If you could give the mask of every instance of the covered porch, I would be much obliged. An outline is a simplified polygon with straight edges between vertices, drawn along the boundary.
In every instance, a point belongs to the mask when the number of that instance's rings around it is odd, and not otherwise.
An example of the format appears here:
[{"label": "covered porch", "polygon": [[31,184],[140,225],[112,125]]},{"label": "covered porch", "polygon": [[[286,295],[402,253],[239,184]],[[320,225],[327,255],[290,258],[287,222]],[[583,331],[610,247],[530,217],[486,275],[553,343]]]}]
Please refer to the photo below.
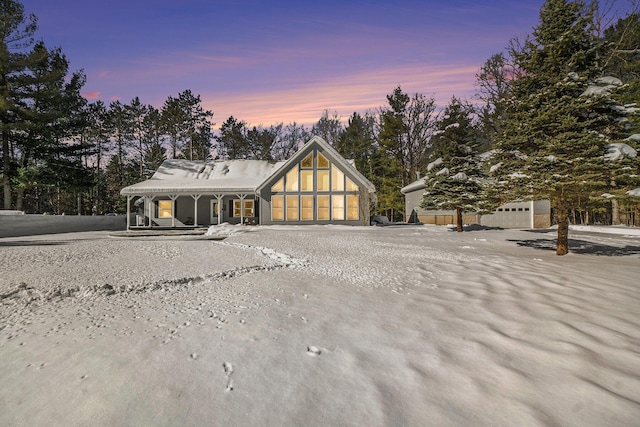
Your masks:
[{"label": "covered porch", "polygon": [[126,194],[127,200],[126,206],[127,214],[127,230],[138,229],[194,229],[223,223],[238,224],[260,224],[257,196],[252,192],[187,193],[174,192],[166,193]]}]

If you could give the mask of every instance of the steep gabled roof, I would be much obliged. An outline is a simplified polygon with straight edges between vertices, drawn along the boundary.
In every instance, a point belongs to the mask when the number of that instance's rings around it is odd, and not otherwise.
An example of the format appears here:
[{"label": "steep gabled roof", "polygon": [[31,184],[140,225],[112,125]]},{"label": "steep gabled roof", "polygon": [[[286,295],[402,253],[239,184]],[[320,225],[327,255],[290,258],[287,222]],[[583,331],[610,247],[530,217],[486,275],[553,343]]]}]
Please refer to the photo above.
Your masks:
[{"label": "steep gabled roof", "polygon": [[269,183],[277,175],[280,170],[286,170],[306,156],[313,147],[321,148],[344,172],[348,171],[361,187],[366,188],[369,193],[375,193],[375,186],[359,172],[351,162],[346,160],[330,145],[320,137],[314,136],[302,148],[287,161],[273,162],[261,160],[194,161],[179,159],[165,160],[151,178],[145,181],[125,187],[120,191],[120,195],[146,195],[204,194],[227,193],[251,193],[259,191]]},{"label": "steep gabled roof", "polygon": [[121,195],[159,194],[202,193],[220,192],[224,193],[247,192],[254,192],[260,184],[282,166],[286,162],[272,162],[260,160],[196,161],[177,159],[172,159],[164,161],[151,178],[145,181],[121,189]]},{"label": "steep gabled roof", "polygon": [[365,187],[369,193],[375,193],[375,186],[363,175],[356,169],[353,163],[345,159],[329,144],[323,139],[315,135],[299,150],[278,169],[273,171],[272,175],[265,179],[257,189],[259,191],[265,187],[273,184],[274,178],[279,175],[279,171],[286,171],[292,166],[301,161],[315,146],[321,148],[334,162],[341,166],[342,171],[348,171],[356,180],[359,185]]}]

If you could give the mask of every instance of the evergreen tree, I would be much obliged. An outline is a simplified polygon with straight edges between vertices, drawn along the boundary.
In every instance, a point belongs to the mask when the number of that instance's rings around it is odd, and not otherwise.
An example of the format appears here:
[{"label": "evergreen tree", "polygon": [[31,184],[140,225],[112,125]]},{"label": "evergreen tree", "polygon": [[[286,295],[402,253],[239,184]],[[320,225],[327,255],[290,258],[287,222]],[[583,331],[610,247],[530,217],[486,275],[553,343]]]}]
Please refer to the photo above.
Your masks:
[{"label": "evergreen tree", "polygon": [[270,126],[269,128],[257,127],[255,126],[251,129],[247,131],[246,136],[250,154],[252,159],[267,160],[273,160],[272,150],[282,131],[282,125],[278,125],[276,126]]},{"label": "evergreen tree", "polygon": [[445,109],[439,124],[438,133],[432,138],[433,148],[429,158],[430,162],[425,177],[425,189],[421,206],[426,209],[437,210],[456,210],[457,232],[463,232],[463,212],[469,212],[482,213],[487,212],[490,205],[487,199],[482,182],[484,178],[480,162],[479,152],[482,142],[472,118],[473,110],[469,105],[464,105],[454,97]]},{"label": "evergreen tree", "polygon": [[37,18],[33,14],[25,16],[23,4],[13,0],[0,0],[0,49],[0,136],[2,140],[2,176],[4,209],[12,209],[12,179],[15,173],[14,142],[20,127],[20,123],[23,119],[23,106],[20,90],[23,85],[28,66],[32,60],[29,54],[29,50],[34,42],[34,35],[37,29]]},{"label": "evergreen tree", "polygon": [[113,101],[109,106],[107,118],[110,131],[115,143],[117,162],[111,160],[110,163],[113,167],[113,172],[118,172],[112,178],[115,184],[123,187],[127,181],[126,172],[126,162],[128,157],[129,149],[133,144],[133,131],[131,111],[119,101]]},{"label": "evergreen tree", "polygon": [[604,158],[609,142],[621,136],[622,130],[608,96],[587,91],[589,84],[599,77],[601,70],[598,65],[601,45],[594,36],[592,11],[586,9],[583,1],[547,0],[540,11],[540,21],[533,34],[519,49],[512,47],[511,52],[515,65],[523,72],[513,81],[508,99],[504,122],[498,138],[496,159],[492,169],[498,179],[505,201],[520,199],[550,199],[558,225],[557,254],[562,256],[568,252],[568,230],[570,210],[584,194],[596,194],[609,188],[616,162],[606,162]]},{"label": "evergreen tree", "polygon": [[218,158],[235,160],[238,159],[247,159],[250,155],[249,146],[247,138],[247,129],[245,121],[239,121],[231,115],[220,127],[219,135],[214,138],[217,142],[216,149]]},{"label": "evergreen tree", "polygon": [[316,124],[312,128],[311,133],[320,137],[333,146],[338,142],[344,129],[339,117],[335,111],[331,116],[328,110],[324,110],[323,114]]},{"label": "evergreen tree", "polygon": [[201,99],[199,95],[195,95],[189,90],[185,90],[179,94],[177,101],[180,112],[177,116],[182,119],[182,123],[178,127],[181,131],[181,139],[183,143],[181,150],[185,158],[192,160],[208,160],[211,156],[211,150],[212,146],[211,141],[212,136],[211,131],[212,124],[209,119],[213,116],[213,112],[204,109],[201,104]]},{"label": "evergreen tree", "polygon": [[435,100],[416,93],[412,98],[398,86],[394,89],[393,93],[387,96],[389,107],[382,110],[380,116],[379,148],[376,163],[379,182],[377,187],[379,199],[379,208],[394,220],[402,219],[404,210],[404,203],[401,194],[398,190],[416,179],[421,171],[426,167],[426,161],[431,144],[431,137],[435,129],[437,118]]},{"label": "evergreen tree", "polygon": [[160,111],[152,106],[148,106],[142,124],[142,137],[145,142],[145,147],[143,163],[143,173],[142,178],[148,180],[166,158],[166,149],[163,145],[163,141],[162,117]]},{"label": "evergreen tree", "polygon": [[90,145],[88,163],[93,166],[93,177],[94,185],[92,205],[96,207],[95,213],[100,214],[104,213],[106,188],[105,186],[104,173],[105,160],[112,147],[111,135],[107,117],[107,108],[101,100],[96,102],[86,105],[83,114],[85,127],[82,130],[82,138]]},{"label": "evergreen tree", "polygon": [[139,171],[138,179],[142,179],[144,176],[144,158],[149,142],[145,137],[144,131],[145,129],[145,125],[144,121],[148,111],[148,106],[142,104],[139,98],[135,97],[129,104],[125,106],[128,113],[131,127],[132,146],[136,151],[135,155],[139,167],[138,171]]},{"label": "evergreen tree", "polygon": [[368,114],[363,117],[358,113],[354,112],[348,121],[347,126],[335,145],[336,150],[346,159],[353,159],[357,169],[367,177],[370,181],[375,182],[372,175],[373,165],[371,164],[373,155],[377,148],[375,129],[375,119],[372,115]]}]

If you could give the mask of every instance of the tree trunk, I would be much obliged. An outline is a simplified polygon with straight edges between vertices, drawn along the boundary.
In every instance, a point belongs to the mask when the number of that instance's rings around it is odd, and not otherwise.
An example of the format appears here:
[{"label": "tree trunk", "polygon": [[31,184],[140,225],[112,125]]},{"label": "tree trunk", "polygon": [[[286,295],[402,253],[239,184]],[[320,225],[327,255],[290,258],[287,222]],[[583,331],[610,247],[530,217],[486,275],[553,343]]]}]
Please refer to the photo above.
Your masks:
[{"label": "tree trunk", "polygon": [[4,209],[9,210],[11,209],[12,194],[11,187],[11,176],[10,172],[11,166],[11,160],[9,146],[9,134],[6,129],[2,131],[2,140],[3,162],[3,177],[4,199]]},{"label": "tree trunk", "polygon": [[620,225],[621,223],[620,217],[620,213],[618,201],[614,198],[611,200],[612,206],[612,225]]},{"label": "tree trunk", "polygon": [[558,201],[556,208],[556,219],[558,223],[557,242],[556,255],[566,255],[568,252],[568,243],[569,221],[569,211],[568,204],[563,195]]},{"label": "tree trunk", "polygon": [[463,232],[463,222],[462,209],[460,208],[456,208],[456,216],[457,232]]}]

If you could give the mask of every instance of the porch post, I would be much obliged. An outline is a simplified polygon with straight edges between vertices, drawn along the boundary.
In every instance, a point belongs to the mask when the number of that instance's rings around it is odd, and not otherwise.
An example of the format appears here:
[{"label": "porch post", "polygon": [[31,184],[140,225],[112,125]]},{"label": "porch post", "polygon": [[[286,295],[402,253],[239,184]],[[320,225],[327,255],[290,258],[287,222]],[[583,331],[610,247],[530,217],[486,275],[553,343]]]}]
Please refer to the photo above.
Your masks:
[{"label": "porch post", "polygon": [[198,212],[198,201],[201,196],[201,194],[197,194],[199,195],[191,195],[191,196],[194,200],[194,227],[196,227],[198,226],[197,222]]},{"label": "porch post", "polygon": [[176,203],[175,202],[178,197],[177,195],[171,195],[169,196],[172,202],[172,228],[175,228],[175,217],[176,209],[175,211],[176,205]]},{"label": "porch post", "polygon": [[240,204],[240,222],[241,226],[243,224],[244,214],[244,201],[247,195],[245,194],[238,194],[235,196],[239,197],[241,203]]},{"label": "porch post", "polygon": [[126,216],[127,214],[126,221],[126,230],[129,231],[130,231],[130,225],[131,227],[130,220],[130,202],[132,197],[131,195],[127,195],[127,201]]},{"label": "porch post", "polygon": [[152,228],[153,226],[152,216],[153,214],[153,201],[155,198],[155,196],[150,196],[152,197],[147,197],[148,203],[148,209],[149,227]]}]

